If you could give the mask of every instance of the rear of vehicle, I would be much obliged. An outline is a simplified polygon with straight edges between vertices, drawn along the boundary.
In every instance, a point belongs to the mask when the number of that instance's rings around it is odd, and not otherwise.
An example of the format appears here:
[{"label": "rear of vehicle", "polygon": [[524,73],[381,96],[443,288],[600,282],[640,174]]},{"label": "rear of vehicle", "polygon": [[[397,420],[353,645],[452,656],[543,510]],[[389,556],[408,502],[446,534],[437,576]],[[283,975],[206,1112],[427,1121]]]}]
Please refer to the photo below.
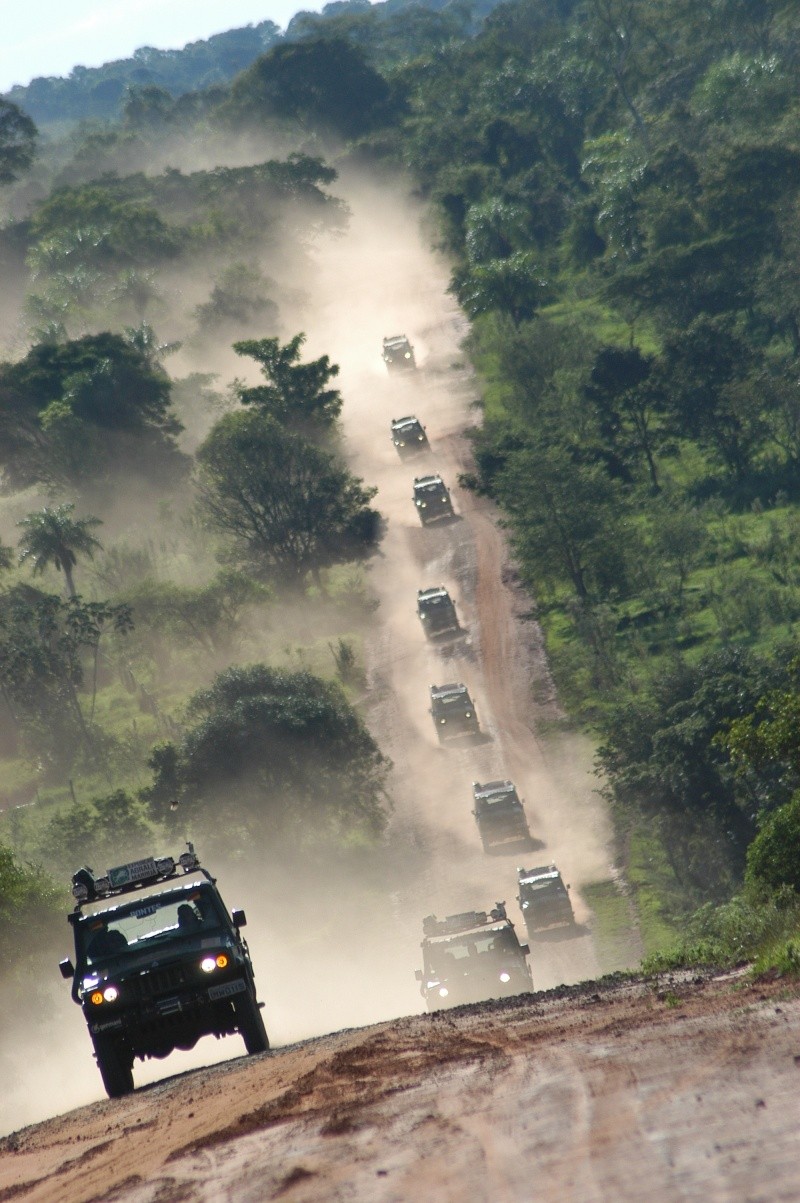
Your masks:
[{"label": "rear of vehicle", "polygon": [[575,928],[575,920],[568,889],[554,864],[527,870],[523,868],[518,870],[519,901],[529,936],[535,938],[545,932]]},{"label": "rear of vehicle", "polygon": [[87,892],[69,918],[74,934],[76,963],[62,962],[62,975],[73,977],[72,997],[82,1008],[106,1091],[112,1098],[133,1090],[133,1060],[165,1057],[175,1049],[190,1049],[204,1035],[224,1036],[239,1032],[249,1053],[263,1052],[270,1047],[259,1008],[250,954],[239,930],[246,920],[242,911],[229,915],[211,877],[186,853],[182,875],[168,869],[172,858],[150,859],[121,866],[96,881],[83,869],[78,876]]},{"label": "rear of vehicle", "polygon": [[486,783],[473,782],[474,815],[485,852],[509,843],[520,844],[530,843],[530,833],[523,805],[512,781],[500,780]]},{"label": "rear of vehicle", "polygon": [[453,683],[440,686],[434,685],[430,687],[431,704],[430,711],[440,742],[479,734],[480,729],[476,713],[469,693],[465,685],[458,683]]},{"label": "rear of vehicle", "polygon": [[421,945],[423,956],[423,969],[415,973],[429,1012],[494,998],[508,997],[533,990],[533,983],[530,968],[527,961],[528,947],[519,943],[513,924],[507,919],[504,906],[500,904],[491,912],[465,912],[439,921],[432,915],[424,921],[423,930],[426,936]]}]

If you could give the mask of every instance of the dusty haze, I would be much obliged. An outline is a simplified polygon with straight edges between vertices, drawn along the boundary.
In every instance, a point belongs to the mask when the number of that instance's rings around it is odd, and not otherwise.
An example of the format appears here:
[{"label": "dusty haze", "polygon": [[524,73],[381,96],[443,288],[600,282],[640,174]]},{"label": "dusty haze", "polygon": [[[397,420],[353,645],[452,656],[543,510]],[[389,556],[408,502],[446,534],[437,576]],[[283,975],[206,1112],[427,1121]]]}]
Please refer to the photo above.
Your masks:
[{"label": "dusty haze", "polygon": [[[506,578],[507,554],[490,506],[459,489],[456,480],[470,460],[463,429],[477,420],[476,387],[460,352],[464,321],[447,293],[448,265],[428,246],[419,209],[399,178],[375,182],[347,173],[333,188],[353,209],[346,236],[320,238],[293,284],[306,301],[281,306],[281,333],[307,332],[306,356],[328,355],[340,365],[345,448],[352,470],[380,489],[375,503],[387,520],[385,537],[368,570],[380,607],[365,634],[368,674],[364,716],[382,748],[394,761],[392,788],[395,806],[385,849],[338,864],[323,857],[276,863],[267,847],[250,865],[220,863],[209,846],[198,849],[231,906],[243,906],[268,1031],[274,1045],[422,1010],[416,980],[422,915],[484,908],[504,899],[523,939],[525,929],[515,900],[516,864],[556,861],[571,885],[578,919],[590,920],[579,887],[610,876],[609,825],[591,775],[591,750],[576,736],[537,737],[536,718],[559,719],[536,627],[520,618],[526,604]],[[65,983],[53,987],[51,1017],[44,1030],[4,1030],[2,1060],[6,1087],[0,1099],[0,1132],[104,1096],[83,1021]],[[510,776],[521,789],[538,851],[484,856],[471,813],[471,781]],[[450,680],[468,684],[487,740],[469,747],[439,747],[428,711],[428,686]],[[585,979],[604,969],[588,933],[579,938],[533,946],[531,961],[536,988]],[[468,637],[446,651],[426,644],[415,613],[416,588],[442,583],[451,590]],[[423,531],[411,500],[413,475],[439,470],[453,490],[458,521]],[[243,1052],[238,1037],[216,1043],[206,1037],[193,1052],[134,1066],[136,1085]],[[414,413],[427,425],[431,454],[401,464],[389,438],[390,418]],[[415,344],[419,372],[389,376],[380,358],[382,336],[404,332]],[[244,375],[242,361],[222,347],[208,349],[202,367]],[[194,367],[184,351],[180,367]],[[70,951],[66,922],[63,952]]]}]

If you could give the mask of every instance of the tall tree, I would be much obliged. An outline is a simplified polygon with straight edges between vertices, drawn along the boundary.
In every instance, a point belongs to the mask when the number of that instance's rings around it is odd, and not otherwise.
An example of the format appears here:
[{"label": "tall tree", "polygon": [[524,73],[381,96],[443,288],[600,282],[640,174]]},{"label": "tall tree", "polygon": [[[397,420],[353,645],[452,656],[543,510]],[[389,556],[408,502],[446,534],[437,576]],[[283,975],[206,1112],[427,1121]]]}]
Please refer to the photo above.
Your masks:
[{"label": "tall tree", "polygon": [[342,397],[338,390],[327,387],[332,378],[339,374],[339,366],[331,363],[327,355],[306,363],[300,363],[300,350],[306,338],[305,334],[299,333],[283,346],[277,338],[239,341],[232,346],[237,355],[251,357],[259,364],[267,383],[253,388],[238,387],[238,396],[243,405],[251,405],[285,425],[305,430],[314,425],[330,425],[338,416],[342,407]]},{"label": "tall tree", "polygon": [[17,179],[20,172],[29,167],[34,157],[37,135],[37,129],[32,119],[15,104],[0,97],[0,184],[8,184]]},{"label": "tall tree", "polygon": [[379,834],[385,822],[385,789],[388,764],[363,722],[338,685],[304,672],[288,672],[260,664],[230,668],[217,676],[210,687],[194,695],[187,708],[188,725],[180,743],[157,746],[150,761],[156,775],[149,796],[157,808],[175,801],[218,837],[221,831],[244,831],[247,841],[263,847],[275,838],[330,840],[331,836],[350,842]]},{"label": "tall tree", "polygon": [[198,452],[200,501],[212,524],[235,539],[240,554],[265,573],[299,583],[309,571],[316,575],[326,565],[356,557],[376,539],[377,514],[367,506],[377,489],[367,488],[327,453],[311,445],[300,436],[284,429],[275,419],[258,412],[246,411],[226,415],[212,430]]},{"label": "tall tree", "polygon": [[91,558],[102,545],[90,532],[92,528],[102,525],[102,520],[90,515],[81,519],[73,518],[74,504],[66,503],[54,508],[45,507],[40,511],[30,514],[17,524],[25,531],[19,542],[19,563],[31,562],[34,575],[43,573],[50,565],[63,572],[70,597],[77,597],[72,573],[79,555],[85,555]]}]

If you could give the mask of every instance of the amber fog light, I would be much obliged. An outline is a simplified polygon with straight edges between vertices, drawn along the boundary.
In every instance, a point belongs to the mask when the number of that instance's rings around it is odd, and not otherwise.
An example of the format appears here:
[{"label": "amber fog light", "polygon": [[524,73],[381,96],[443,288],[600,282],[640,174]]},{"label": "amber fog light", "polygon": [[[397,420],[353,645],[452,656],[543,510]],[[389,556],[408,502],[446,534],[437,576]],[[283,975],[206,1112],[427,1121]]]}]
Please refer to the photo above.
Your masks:
[{"label": "amber fog light", "polygon": [[91,1002],[95,1005],[99,1005],[103,1003],[104,999],[103,994],[99,991],[94,991],[90,997]]},{"label": "amber fog light", "polygon": [[219,954],[216,958],[216,966],[221,969],[227,967],[228,963],[228,959],[227,955],[223,954]]}]

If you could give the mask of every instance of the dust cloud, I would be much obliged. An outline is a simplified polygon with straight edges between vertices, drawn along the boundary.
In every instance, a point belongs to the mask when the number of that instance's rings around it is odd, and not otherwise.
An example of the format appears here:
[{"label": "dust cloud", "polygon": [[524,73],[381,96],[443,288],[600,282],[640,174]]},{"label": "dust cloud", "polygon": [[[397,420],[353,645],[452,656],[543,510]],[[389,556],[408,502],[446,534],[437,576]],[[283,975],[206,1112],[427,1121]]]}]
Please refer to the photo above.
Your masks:
[{"label": "dust cloud", "polygon": [[[329,857],[277,856],[267,847],[239,864],[217,861],[212,847],[198,847],[203,863],[215,874],[229,907],[242,905],[269,1037],[274,1046],[423,1009],[413,971],[420,965],[421,918],[506,902],[523,940],[525,931],[515,899],[517,864],[557,863],[571,885],[578,921],[591,920],[580,886],[610,877],[609,826],[590,771],[591,750],[582,739],[564,732],[542,741],[534,728],[531,690],[547,684],[546,662],[517,619],[512,591],[500,579],[508,557],[490,507],[458,488],[458,475],[470,463],[464,428],[477,421],[476,388],[459,347],[466,325],[447,292],[448,265],[430,246],[422,211],[401,177],[369,178],[346,166],[333,190],[351,207],[350,228],[341,236],[321,236],[294,265],[289,301],[281,303],[281,334],[306,331],[308,357],[326,354],[341,367],[343,445],[351,469],[379,490],[375,504],[385,518],[385,535],[367,573],[380,607],[365,634],[368,671],[364,718],[394,764],[391,787],[394,808],[385,845],[377,851]],[[1,1132],[103,1094],[82,1019],[65,986],[49,1022],[46,1049],[26,1048],[24,1064],[0,1100]],[[535,850],[484,856],[471,813],[471,782],[512,776],[525,799]],[[428,711],[428,686],[447,681],[465,681],[473,695],[485,738],[475,744],[440,747]],[[602,969],[589,931],[581,938],[533,947],[531,961],[536,989],[588,978]],[[417,588],[444,584],[455,598],[465,637],[438,648],[425,642],[415,611]],[[194,1051],[133,1067],[137,1086],[242,1053],[239,1037],[203,1039]],[[421,529],[411,498],[413,476],[439,470],[453,491],[457,519],[433,529]],[[431,451],[401,463],[389,437],[390,419],[413,413],[426,425]],[[382,336],[405,332],[415,346],[418,372],[388,375],[380,356]],[[200,370],[243,373],[243,365],[224,346],[206,346]],[[198,363],[186,349],[177,363],[198,371]]]}]

